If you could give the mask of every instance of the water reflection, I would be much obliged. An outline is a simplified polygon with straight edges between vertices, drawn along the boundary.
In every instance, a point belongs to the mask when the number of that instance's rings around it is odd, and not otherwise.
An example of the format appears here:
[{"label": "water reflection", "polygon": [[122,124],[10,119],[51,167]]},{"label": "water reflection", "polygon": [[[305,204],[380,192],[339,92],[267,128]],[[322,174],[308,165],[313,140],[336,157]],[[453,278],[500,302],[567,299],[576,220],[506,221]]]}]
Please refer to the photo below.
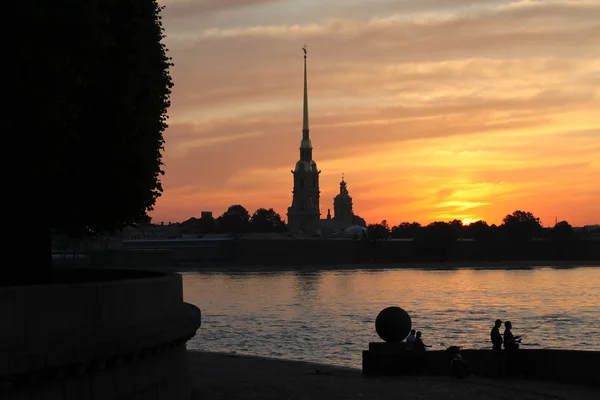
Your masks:
[{"label": "water reflection", "polygon": [[197,305],[203,310],[203,324],[198,334],[189,344],[190,348],[225,351],[317,361],[359,367],[361,350],[365,349],[369,341],[379,340],[374,330],[374,319],[380,310],[390,305],[400,305],[410,313],[415,328],[423,331],[426,342],[440,348],[441,344],[455,344],[470,348],[489,347],[489,331],[496,318],[513,321],[513,331],[518,335],[541,324],[524,338],[524,348],[560,348],[600,350],[600,303],[596,291],[600,284],[600,268],[589,267],[570,269],[536,268],[513,270],[376,270],[244,273],[218,273],[184,274],[185,300]]},{"label": "water reflection", "polygon": [[298,299],[303,302],[308,301],[312,301],[316,300],[320,292],[319,290],[320,280],[321,275],[319,271],[310,272],[306,272],[298,272],[294,274],[295,279],[294,284]]}]

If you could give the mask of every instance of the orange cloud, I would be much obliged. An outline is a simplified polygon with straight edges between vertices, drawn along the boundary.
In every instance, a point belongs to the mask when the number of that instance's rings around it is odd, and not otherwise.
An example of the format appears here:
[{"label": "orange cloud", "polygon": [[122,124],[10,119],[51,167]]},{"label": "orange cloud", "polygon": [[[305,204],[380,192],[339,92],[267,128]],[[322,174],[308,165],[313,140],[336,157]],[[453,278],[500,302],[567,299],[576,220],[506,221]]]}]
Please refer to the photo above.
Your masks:
[{"label": "orange cloud", "polygon": [[164,18],[169,18],[192,17],[201,18],[216,13],[240,8],[249,7],[275,2],[280,0],[166,0],[158,2],[166,7],[162,14]]},{"label": "orange cloud", "polygon": [[186,5],[219,16],[212,19],[201,18],[192,12],[165,13],[166,41],[175,64],[170,128],[166,131],[164,192],[152,215],[156,220],[183,220],[209,209],[220,214],[229,204],[242,203],[248,208],[273,207],[283,215],[291,201],[292,181],[290,171],[297,159],[300,136],[302,75],[300,46],[309,43],[309,108],[315,159],[321,171],[321,211],[324,216],[338,190],[341,173],[346,173],[356,212],[371,222],[386,219],[392,223],[415,220],[425,223],[438,219],[484,219],[498,224],[503,216],[517,208],[530,210],[550,224],[556,215],[574,224],[597,223],[600,219],[599,193],[594,184],[600,174],[600,122],[596,115],[600,105],[600,3],[592,1],[490,2],[428,0],[421,2],[374,0],[371,7],[340,7],[341,0],[329,2],[318,10],[308,7],[298,9],[294,2],[282,1],[193,2]]}]

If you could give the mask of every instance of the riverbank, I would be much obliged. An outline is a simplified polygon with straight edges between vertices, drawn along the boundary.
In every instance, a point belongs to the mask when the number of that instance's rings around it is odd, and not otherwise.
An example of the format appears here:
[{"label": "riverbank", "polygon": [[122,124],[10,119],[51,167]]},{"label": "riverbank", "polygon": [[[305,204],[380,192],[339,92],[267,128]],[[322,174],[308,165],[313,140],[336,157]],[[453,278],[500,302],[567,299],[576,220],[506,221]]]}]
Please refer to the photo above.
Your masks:
[{"label": "riverbank", "polygon": [[514,379],[492,379],[473,377],[457,380],[446,377],[364,377],[358,369],[345,368],[302,362],[230,354],[188,351],[187,355],[193,384],[193,400],[208,399],[345,399],[375,399],[380,400],[395,399],[469,399],[510,400],[514,399],[543,400],[555,399],[576,400],[598,399],[600,395],[600,388]]},{"label": "riverbank", "polygon": [[119,250],[92,251],[89,255],[91,264],[97,266],[114,265],[122,267],[133,263],[143,266],[175,266],[191,264],[232,264],[264,267],[285,265],[298,267],[312,265],[350,265],[357,266],[370,263],[378,265],[394,264],[439,263],[535,262],[541,260],[548,262],[584,261],[600,263],[600,240],[585,240],[573,242],[568,245],[549,241],[513,242],[504,241],[492,242],[458,241],[451,243],[427,243],[408,241],[358,242],[350,240],[257,240],[219,241],[182,239],[178,240],[146,241],[136,241],[124,243],[124,248]]},{"label": "riverbank", "polygon": [[600,262],[570,261],[515,261],[513,262],[459,262],[437,263],[384,263],[315,265],[311,264],[303,265],[248,265],[232,263],[201,263],[193,262],[183,263],[173,266],[129,266],[120,268],[135,268],[151,270],[163,270],[173,272],[250,272],[307,272],[349,270],[372,270],[395,269],[434,270],[458,270],[462,269],[483,270],[513,270],[539,268],[567,269],[581,267],[600,267]]}]

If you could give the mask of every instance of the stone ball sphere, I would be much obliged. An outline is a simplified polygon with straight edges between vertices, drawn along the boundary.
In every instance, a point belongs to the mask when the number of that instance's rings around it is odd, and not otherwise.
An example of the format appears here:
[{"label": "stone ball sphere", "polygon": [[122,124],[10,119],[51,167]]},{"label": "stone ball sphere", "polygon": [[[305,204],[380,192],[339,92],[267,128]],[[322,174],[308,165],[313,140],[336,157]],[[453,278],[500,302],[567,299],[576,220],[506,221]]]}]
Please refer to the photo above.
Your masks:
[{"label": "stone ball sphere", "polygon": [[412,327],[412,323],[410,315],[402,308],[395,306],[384,308],[377,316],[375,323],[375,329],[380,338],[387,342],[401,342],[408,336]]}]

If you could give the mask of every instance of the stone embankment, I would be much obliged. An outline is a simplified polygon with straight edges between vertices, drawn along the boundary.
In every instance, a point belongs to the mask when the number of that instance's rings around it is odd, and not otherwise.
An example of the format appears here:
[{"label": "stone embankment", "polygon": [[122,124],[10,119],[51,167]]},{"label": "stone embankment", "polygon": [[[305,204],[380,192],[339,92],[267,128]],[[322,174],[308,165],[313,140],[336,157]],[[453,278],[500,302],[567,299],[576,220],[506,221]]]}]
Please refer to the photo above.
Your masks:
[{"label": "stone embankment", "polygon": [[[32,399],[73,400],[96,399],[154,399],[189,400],[191,385],[186,356],[185,342],[195,334],[200,325],[200,309],[183,301],[182,278],[180,274],[140,271],[62,271],[54,283],[41,285],[6,286],[0,287],[0,314],[2,321],[0,332],[0,396],[1,400]],[[61,283],[62,277],[68,278],[69,283]]]}]

